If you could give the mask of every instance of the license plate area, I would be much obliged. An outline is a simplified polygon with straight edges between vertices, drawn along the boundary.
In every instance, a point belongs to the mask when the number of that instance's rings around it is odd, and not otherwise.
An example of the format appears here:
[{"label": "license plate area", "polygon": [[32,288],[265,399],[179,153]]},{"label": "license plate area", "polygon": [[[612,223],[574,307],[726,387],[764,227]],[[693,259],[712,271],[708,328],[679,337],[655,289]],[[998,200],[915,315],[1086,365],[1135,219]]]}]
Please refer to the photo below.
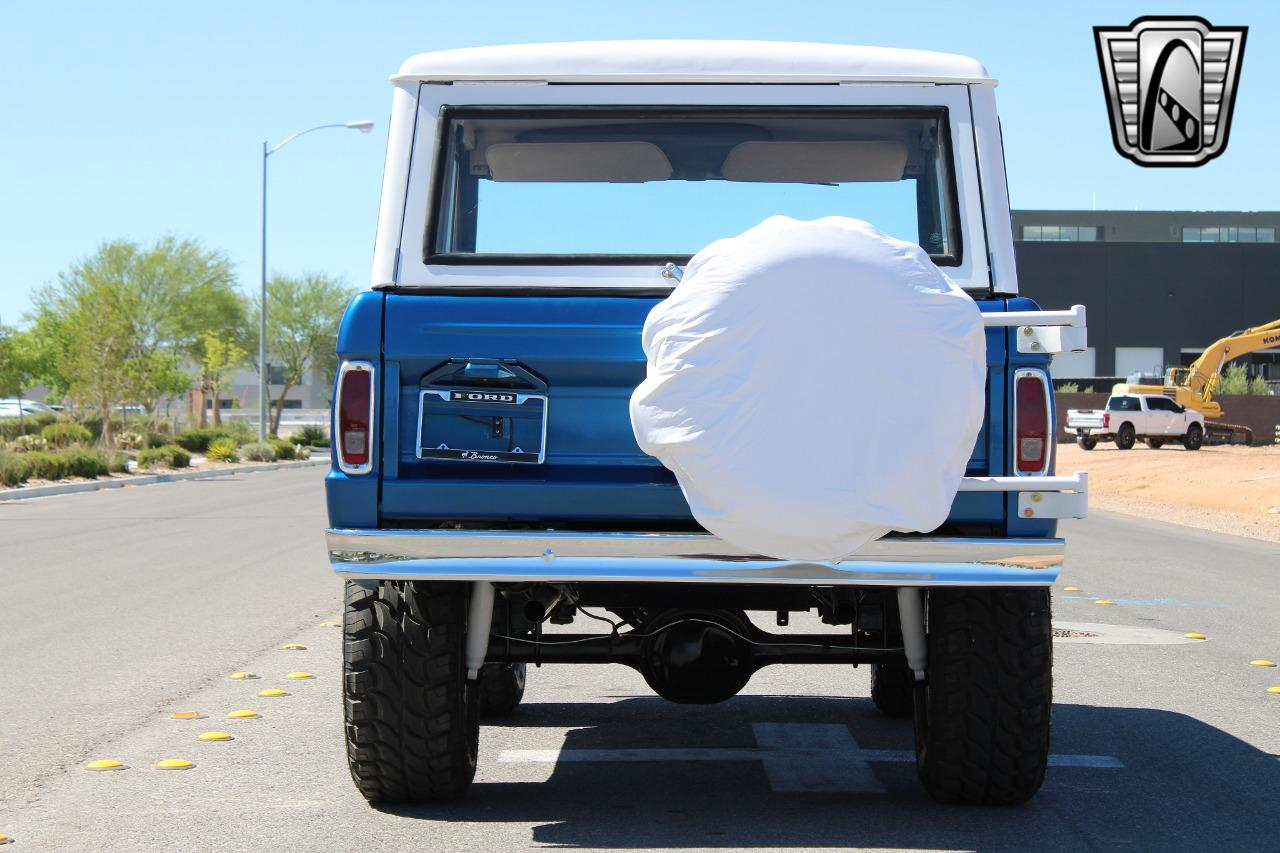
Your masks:
[{"label": "license plate area", "polygon": [[427,388],[420,391],[417,450],[417,457],[424,460],[443,461],[537,464],[545,462],[548,400],[546,395],[505,389],[467,388]]}]

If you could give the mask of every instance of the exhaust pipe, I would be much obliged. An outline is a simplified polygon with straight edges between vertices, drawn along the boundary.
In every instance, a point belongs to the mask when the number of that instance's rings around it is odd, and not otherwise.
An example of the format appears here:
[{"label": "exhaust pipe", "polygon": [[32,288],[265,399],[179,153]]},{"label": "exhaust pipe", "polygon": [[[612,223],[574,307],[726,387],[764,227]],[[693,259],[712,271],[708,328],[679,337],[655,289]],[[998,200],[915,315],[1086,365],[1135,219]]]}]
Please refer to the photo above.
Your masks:
[{"label": "exhaust pipe", "polygon": [[563,591],[560,587],[547,585],[538,585],[531,590],[522,607],[522,615],[528,622],[536,624],[544,622],[563,598]]}]

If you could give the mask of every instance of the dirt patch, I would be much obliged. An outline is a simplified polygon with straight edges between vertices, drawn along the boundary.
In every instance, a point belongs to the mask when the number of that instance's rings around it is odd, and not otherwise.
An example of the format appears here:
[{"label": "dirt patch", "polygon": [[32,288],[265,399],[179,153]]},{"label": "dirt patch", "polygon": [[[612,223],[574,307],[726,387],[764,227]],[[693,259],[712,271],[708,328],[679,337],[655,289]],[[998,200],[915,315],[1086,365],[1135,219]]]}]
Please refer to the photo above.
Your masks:
[{"label": "dirt patch", "polygon": [[1091,452],[1065,442],[1059,445],[1057,469],[1061,474],[1082,470],[1090,472],[1089,506],[1218,532],[1280,542],[1280,444],[1259,447],[1217,446],[1189,452],[1176,445],[1153,451],[1140,444],[1130,451],[1119,451],[1112,444],[1100,445]]}]

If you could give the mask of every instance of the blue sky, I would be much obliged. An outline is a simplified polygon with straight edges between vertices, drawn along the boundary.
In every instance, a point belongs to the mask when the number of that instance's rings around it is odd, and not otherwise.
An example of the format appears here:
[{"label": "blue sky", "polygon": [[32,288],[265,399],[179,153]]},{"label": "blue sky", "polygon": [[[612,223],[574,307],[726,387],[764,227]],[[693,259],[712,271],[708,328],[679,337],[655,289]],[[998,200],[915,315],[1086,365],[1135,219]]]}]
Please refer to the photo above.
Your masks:
[{"label": "blue sky", "polygon": [[[329,130],[305,137],[272,158],[270,267],[281,272],[326,271],[367,286],[390,98],[387,76],[410,54],[433,49],[518,42],[608,38],[766,38],[842,42],[952,51],[978,56],[998,79],[1013,205],[1020,208],[1089,208],[1112,209],[1279,209],[1280,175],[1273,141],[1280,137],[1280,117],[1269,102],[1280,75],[1280,4],[1225,2],[1098,3],[854,2],[850,0],[575,2],[489,0],[483,3],[224,2],[218,3],[7,3],[0,61],[0,321],[15,322],[30,306],[30,292],[108,238],[149,240],[166,233],[191,236],[231,254],[243,287],[254,288],[258,273],[260,145],[316,124],[369,118],[378,123],[373,134]],[[1217,24],[1251,27],[1229,148],[1222,157],[1198,169],[1142,169],[1119,157],[1110,140],[1090,27],[1124,24],[1141,14],[1201,14]]]}]

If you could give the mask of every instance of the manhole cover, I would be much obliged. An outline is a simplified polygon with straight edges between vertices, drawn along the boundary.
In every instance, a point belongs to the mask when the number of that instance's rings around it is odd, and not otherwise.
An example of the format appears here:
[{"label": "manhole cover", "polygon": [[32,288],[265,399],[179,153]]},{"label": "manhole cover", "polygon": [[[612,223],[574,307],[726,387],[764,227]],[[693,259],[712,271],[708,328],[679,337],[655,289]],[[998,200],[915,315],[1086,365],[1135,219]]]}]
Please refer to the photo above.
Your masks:
[{"label": "manhole cover", "polygon": [[1055,638],[1091,638],[1101,636],[1097,633],[1064,628],[1052,628],[1052,636]]}]

